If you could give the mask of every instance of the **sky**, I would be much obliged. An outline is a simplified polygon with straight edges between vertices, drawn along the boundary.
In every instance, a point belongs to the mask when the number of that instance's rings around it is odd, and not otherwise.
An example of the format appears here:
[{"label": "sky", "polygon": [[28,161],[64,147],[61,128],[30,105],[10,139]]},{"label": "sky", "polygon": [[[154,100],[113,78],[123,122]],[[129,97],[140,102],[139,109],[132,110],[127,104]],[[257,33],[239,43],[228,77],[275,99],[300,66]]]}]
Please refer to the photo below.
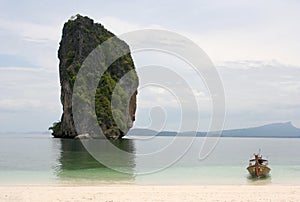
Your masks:
[{"label": "sky", "polygon": [[[216,67],[223,83],[226,103],[226,112],[225,129],[251,127],[270,123],[291,121],[296,126],[300,128],[300,56],[300,28],[299,24],[300,14],[300,2],[296,0],[274,0],[258,1],[235,0],[221,1],[216,0],[198,1],[144,1],[60,1],[56,0],[48,1],[26,1],[0,0],[0,29],[0,132],[46,131],[51,124],[60,119],[62,108],[60,101],[60,88],[59,84],[57,51],[59,46],[63,24],[74,15],[79,14],[89,16],[117,35],[136,30],[148,28],[167,30],[178,33],[192,40],[205,51]],[[141,89],[138,98],[138,105],[136,127],[146,127],[150,125],[149,111],[161,113],[155,105],[163,106],[169,114],[165,130],[176,130],[180,120],[178,116],[180,111],[170,94],[162,89],[150,88]],[[200,107],[200,114],[203,115],[200,130],[205,130],[209,126],[211,115],[211,98],[208,91],[202,81],[183,65],[179,72],[194,85],[198,86],[195,93]],[[145,56],[133,55],[138,73],[141,65],[146,65]],[[170,61],[154,54],[150,58],[156,61]],[[181,66],[179,62],[175,64],[167,63],[171,66]],[[175,105],[170,104],[170,99]]]}]

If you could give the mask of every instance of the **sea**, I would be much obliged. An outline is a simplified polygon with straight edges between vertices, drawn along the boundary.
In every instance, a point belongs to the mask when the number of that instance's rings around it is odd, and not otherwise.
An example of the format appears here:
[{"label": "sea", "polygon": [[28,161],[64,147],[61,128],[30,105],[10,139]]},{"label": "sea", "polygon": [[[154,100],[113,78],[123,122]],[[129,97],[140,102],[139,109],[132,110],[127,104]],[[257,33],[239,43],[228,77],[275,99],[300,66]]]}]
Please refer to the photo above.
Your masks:
[{"label": "sea", "polygon": [[[222,137],[217,139],[215,147],[212,147],[206,158],[200,158],[200,151],[206,140],[204,137],[168,137],[134,138],[122,140],[117,140],[110,142],[106,140],[89,140],[57,139],[47,135],[39,135],[22,134],[18,135],[0,135],[0,184],[4,185],[25,184],[73,184],[84,185],[117,184],[162,185],[300,185],[300,138],[236,138]],[[270,175],[259,179],[250,177],[246,169],[249,164],[249,160],[255,152],[259,152],[269,160]],[[110,150],[106,148],[110,144],[122,152],[105,152]],[[92,148],[99,148],[100,158],[96,154],[98,150]],[[106,157],[103,162],[101,155]]]}]

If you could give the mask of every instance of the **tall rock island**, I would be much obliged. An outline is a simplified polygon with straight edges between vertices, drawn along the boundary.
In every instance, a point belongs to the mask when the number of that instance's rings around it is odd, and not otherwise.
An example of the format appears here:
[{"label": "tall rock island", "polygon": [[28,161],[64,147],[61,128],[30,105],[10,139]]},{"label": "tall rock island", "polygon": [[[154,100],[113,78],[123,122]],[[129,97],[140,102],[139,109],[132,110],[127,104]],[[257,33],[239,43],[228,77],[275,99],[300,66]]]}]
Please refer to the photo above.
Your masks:
[{"label": "tall rock island", "polygon": [[[102,43],[115,35],[107,30],[100,24],[87,17],[76,15],[64,24],[61,42],[58,52],[59,64],[59,71],[61,90],[61,101],[63,108],[63,113],[60,121],[55,123],[49,128],[53,131],[52,136],[60,138],[74,138],[79,135],[75,127],[72,111],[72,101],[73,89],[77,74],[84,61],[92,51]],[[131,127],[135,119],[137,86],[138,86],[138,80],[133,61],[129,51],[129,47],[125,42],[118,39],[123,46],[128,49],[128,54],[121,57],[111,64],[102,76],[96,90],[95,99],[95,113],[97,117],[97,121],[105,136],[110,139],[118,139],[124,136]],[[121,78],[129,72],[133,73],[129,82],[127,78],[128,85],[135,88],[135,92],[131,95],[127,95],[122,89],[118,89],[119,95],[116,102],[120,105],[113,115],[112,104],[112,94]],[[104,58],[114,53],[109,51],[104,53]],[[123,103],[130,103],[126,105]],[[116,117],[118,120],[116,123]]]}]

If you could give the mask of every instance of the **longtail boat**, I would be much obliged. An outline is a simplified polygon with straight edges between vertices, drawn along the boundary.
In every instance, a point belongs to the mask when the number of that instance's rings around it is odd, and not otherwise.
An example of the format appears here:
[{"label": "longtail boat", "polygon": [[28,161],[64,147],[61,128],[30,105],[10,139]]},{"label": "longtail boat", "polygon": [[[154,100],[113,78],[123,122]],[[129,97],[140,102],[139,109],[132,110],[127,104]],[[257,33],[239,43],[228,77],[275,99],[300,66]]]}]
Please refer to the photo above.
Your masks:
[{"label": "longtail boat", "polygon": [[263,159],[262,155],[256,154],[255,152],[254,157],[254,158],[249,160],[249,167],[248,165],[247,169],[251,176],[256,177],[263,177],[268,175],[271,169],[268,166],[268,160],[264,159]]}]

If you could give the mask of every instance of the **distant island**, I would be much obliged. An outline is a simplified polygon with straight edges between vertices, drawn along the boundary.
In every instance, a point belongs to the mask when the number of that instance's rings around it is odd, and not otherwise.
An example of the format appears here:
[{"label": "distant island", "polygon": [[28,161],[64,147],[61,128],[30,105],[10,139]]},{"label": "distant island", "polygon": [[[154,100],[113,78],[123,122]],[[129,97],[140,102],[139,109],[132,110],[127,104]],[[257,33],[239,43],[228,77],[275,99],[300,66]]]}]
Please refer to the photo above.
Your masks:
[{"label": "distant island", "polygon": [[[286,122],[284,123],[274,123],[261,126],[257,127],[253,127],[240,129],[224,130],[222,133],[221,137],[242,137],[265,138],[300,138],[300,129],[293,126],[291,122]],[[160,132],[153,130],[149,129],[135,128],[131,128],[125,137],[136,136],[175,136],[179,133],[172,131],[160,131]],[[18,134],[35,135],[48,135],[51,133],[48,131],[42,131],[20,132],[16,132],[8,131],[6,132],[0,132],[1,135],[13,134],[18,135]],[[195,132],[191,131],[185,132],[180,133],[180,136],[187,136],[185,137],[194,136]],[[206,137],[206,132],[197,132],[197,137]]]},{"label": "distant island", "polygon": [[[222,133],[221,137],[242,137],[265,138],[300,138],[300,129],[293,126],[291,122],[287,122],[285,123],[276,123],[255,127],[240,129],[224,130]],[[154,130],[146,129],[133,128],[128,132],[127,136],[155,136],[153,135],[160,136],[174,136],[178,135],[178,132],[170,131],[163,131],[159,132]],[[192,131],[188,132],[184,132],[180,133],[180,136],[195,136],[195,131]],[[199,137],[205,137],[207,133],[205,132],[196,132],[196,136]]]}]

